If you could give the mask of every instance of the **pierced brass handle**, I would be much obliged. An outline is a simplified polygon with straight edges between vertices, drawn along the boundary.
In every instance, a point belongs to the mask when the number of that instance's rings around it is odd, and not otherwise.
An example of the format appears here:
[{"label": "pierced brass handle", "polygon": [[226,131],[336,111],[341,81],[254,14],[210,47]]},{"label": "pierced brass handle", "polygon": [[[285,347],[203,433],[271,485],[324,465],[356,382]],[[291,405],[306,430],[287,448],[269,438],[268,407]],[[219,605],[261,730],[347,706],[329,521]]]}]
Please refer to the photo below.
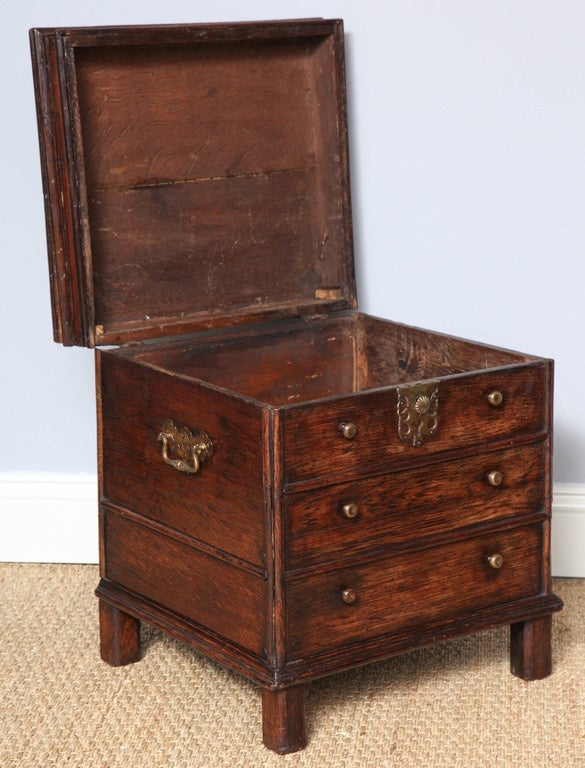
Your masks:
[{"label": "pierced brass handle", "polygon": [[494,407],[497,407],[501,405],[503,401],[503,396],[502,392],[498,390],[494,390],[487,395],[487,398],[490,405]]},{"label": "pierced brass handle", "polygon": [[343,422],[339,424],[339,428],[341,432],[346,439],[350,439],[354,438],[357,432],[357,427],[355,423],[349,422]]},{"label": "pierced brass handle", "polygon": [[[157,439],[162,442],[162,458],[164,462],[180,472],[191,474],[197,473],[205,461],[213,454],[214,446],[208,435],[202,431],[191,432],[187,427],[177,428],[171,420],[166,420]],[[169,456],[170,451],[175,457],[174,459]]]},{"label": "pierced brass handle", "polygon": [[357,594],[355,590],[349,588],[345,588],[341,593],[341,597],[344,603],[349,604],[353,604],[357,598]]},{"label": "pierced brass handle", "polygon": [[500,569],[503,565],[504,559],[502,555],[498,553],[487,556],[487,561],[490,566],[494,569]]},{"label": "pierced brass handle", "polygon": [[490,472],[487,476],[487,481],[491,486],[496,487],[501,484],[503,480],[503,476],[501,472],[495,470]]},{"label": "pierced brass handle", "polygon": [[359,509],[357,504],[353,503],[347,503],[342,506],[342,511],[345,518],[350,519],[355,519],[359,513]]}]

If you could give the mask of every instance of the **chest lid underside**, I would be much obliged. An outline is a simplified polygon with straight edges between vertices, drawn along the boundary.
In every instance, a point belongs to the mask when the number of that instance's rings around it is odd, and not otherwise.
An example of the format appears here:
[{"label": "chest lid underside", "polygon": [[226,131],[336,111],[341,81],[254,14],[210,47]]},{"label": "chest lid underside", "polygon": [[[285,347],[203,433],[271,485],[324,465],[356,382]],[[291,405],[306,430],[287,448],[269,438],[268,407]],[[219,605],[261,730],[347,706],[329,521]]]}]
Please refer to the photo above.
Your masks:
[{"label": "chest lid underside", "polygon": [[342,22],[317,19],[291,22],[31,30],[31,36],[45,197],[55,339],[67,345],[115,344],[267,319],[356,308],[349,187]]}]

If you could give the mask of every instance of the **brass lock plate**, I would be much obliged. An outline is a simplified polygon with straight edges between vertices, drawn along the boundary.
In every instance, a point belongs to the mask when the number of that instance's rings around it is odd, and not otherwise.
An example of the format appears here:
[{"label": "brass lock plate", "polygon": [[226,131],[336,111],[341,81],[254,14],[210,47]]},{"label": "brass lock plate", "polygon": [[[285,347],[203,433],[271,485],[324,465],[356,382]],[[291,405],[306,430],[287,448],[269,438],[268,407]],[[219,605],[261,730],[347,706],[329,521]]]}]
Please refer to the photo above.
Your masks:
[{"label": "brass lock plate", "polygon": [[437,432],[439,423],[438,411],[439,407],[439,381],[433,380],[399,387],[397,391],[398,436],[416,448]]}]

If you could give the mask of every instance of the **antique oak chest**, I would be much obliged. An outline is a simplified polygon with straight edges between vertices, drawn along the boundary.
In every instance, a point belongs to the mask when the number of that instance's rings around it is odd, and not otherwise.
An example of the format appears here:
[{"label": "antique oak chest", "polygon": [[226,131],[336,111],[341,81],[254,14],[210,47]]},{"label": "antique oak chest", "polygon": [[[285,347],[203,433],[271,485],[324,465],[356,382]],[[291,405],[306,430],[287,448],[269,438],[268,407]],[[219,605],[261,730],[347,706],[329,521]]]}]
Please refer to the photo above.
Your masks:
[{"label": "antique oak chest", "polygon": [[551,615],[562,603],[551,591],[549,558],[552,362],[371,317],[357,311],[353,260],[342,22],[316,19],[287,22],[31,30],[45,198],[55,339],[66,345],[103,346],[96,354],[101,582],[98,587],[102,658],[116,666],[140,659],[139,621],[151,622],[262,686],[264,744],[282,754],[305,746],[304,685],[315,678],[447,638],[501,624],[511,625],[511,670],[526,680],[550,674]]}]

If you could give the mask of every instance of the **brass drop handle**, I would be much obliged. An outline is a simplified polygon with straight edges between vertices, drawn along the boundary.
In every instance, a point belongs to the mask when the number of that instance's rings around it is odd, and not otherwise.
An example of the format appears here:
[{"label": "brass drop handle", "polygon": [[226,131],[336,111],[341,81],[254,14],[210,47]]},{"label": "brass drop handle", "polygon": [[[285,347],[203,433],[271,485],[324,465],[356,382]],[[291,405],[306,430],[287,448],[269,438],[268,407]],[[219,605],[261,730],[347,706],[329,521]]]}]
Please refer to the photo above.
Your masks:
[{"label": "brass drop handle", "polygon": [[498,390],[494,390],[487,395],[487,399],[490,405],[494,407],[499,407],[503,402],[503,396],[502,392]]},{"label": "brass drop handle", "polygon": [[344,437],[347,439],[353,439],[357,433],[357,427],[355,423],[351,422],[343,422],[339,424],[339,429]]},{"label": "brass drop handle", "polygon": [[491,567],[496,570],[500,569],[503,565],[504,559],[502,555],[498,553],[487,555],[487,561],[490,566]]},{"label": "brass drop handle", "polygon": [[157,438],[162,444],[162,458],[164,462],[178,471],[189,474],[194,474],[198,472],[205,461],[213,454],[214,446],[208,435],[202,431],[191,432],[187,427],[177,428],[171,420],[166,420]]},{"label": "brass drop handle", "polygon": [[356,591],[350,588],[346,588],[342,590],[341,597],[343,602],[349,605],[355,603],[356,599],[357,599],[357,595]]},{"label": "brass drop handle", "polygon": [[352,502],[351,503],[347,503],[342,506],[342,511],[345,518],[350,519],[354,519],[358,516],[359,510],[358,505]]},{"label": "brass drop handle", "polygon": [[496,470],[492,470],[494,471],[489,472],[487,476],[487,480],[488,484],[494,487],[498,487],[503,482],[503,476],[501,472]]}]

